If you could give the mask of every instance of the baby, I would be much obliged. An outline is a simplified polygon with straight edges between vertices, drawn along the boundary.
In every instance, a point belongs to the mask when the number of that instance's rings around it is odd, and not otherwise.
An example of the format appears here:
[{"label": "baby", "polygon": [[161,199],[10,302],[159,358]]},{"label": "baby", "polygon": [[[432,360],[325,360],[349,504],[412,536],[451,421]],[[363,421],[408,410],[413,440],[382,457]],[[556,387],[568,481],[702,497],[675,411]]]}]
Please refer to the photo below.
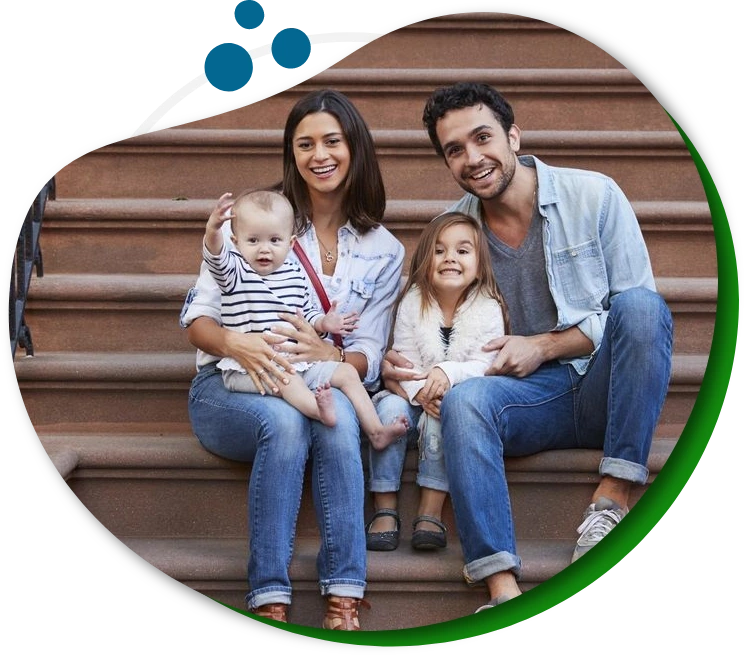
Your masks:
[{"label": "baby", "polygon": [[[296,239],[293,208],[284,195],[273,191],[255,191],[240,195],[233,204],[228,193],[222,197],[207,221],[203,251],[204,260],[222,293],[221,318],[224,326],[240,332],[261,333],[282,322],[278,313],[301,313],[319,334],[329,333],[347,335],[356,328],[358,314],[337,314],[335,302],[327,314],[321,313],[312,302],[305,278],[298,264],[287,256]],[[381,448],[404,434],[408,427],[407,419],[399,416],[391,425],[383,426],[355,368],[344,362],[323,361],[295,363],[296,375],[288,376],[289,384],[281,386],[279,394],[302,414],[332,427],[336,420],[331,387],[339,388],[350,400],[373,447]],[[231,391],[253,393],[259,392],[251,378],[236,360],[224,357],[218,364],[223,373],[224,385]],[[227,220],[231,221],[233,249],[226,247],[222,227]]]}]

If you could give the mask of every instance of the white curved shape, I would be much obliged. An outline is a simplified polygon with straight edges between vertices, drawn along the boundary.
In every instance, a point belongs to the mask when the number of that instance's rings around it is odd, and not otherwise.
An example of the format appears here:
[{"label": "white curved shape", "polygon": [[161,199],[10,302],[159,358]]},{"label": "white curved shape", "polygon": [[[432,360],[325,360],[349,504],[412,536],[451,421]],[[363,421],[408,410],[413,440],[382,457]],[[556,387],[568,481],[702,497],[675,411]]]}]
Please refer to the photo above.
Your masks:
[{"label": "white curved shape", "polygon": [[[208,82],[206,75],[202,73],[178,90],[162,103],[135,131],[134,136],[142,135],[149,132],[170,110],[203,85]],[[352,42],[361,42],[368,43],[382,35],[362,32],[341,32],[339,33],[328,33],[308,35],[311,44]],[[253,60],[271,54],[271,45],[267,44],[248,51]]]}]

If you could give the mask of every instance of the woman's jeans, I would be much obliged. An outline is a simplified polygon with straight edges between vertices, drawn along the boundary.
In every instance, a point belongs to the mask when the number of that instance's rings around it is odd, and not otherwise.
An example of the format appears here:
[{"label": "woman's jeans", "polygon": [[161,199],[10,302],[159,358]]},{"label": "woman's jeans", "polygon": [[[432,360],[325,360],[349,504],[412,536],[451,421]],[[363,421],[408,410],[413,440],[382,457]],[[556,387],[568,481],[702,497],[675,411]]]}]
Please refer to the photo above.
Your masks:
[{"label": "woman's jeans", "polygon": [[[409,427],[406,435],[383,450],[379,451],[369,446],[369,490],[373,493],[398,492],[407,450],[417,446],[419,450],[419,458],[416,482],[419,486],[442,491],[449,491],[444,463],[443,446],[439,421],[425,416],[421,407],[411,405],[407,400],[384,390],[372,398],[381,421],[385,425],[391,424],[399,415],[408,417]],[[420,431],[419,426],[423,420],[428,424],[428,428]]]},{"label": "woman's jeans", "polygon": [[280,398],[247,393],[232,393],[225,389],[220,372],[215,365],[207,365],[199,371],[192,383],[189,399],[189,412],[194,434],[206,450],[228,459],[252,463],[248,494],[248,517],[250,533],[248,575],[250,590],[246,598],[249,609],[270,603],[291,603],[291,586],[288,571],[293,552],[296,523],[300,506],[306,461],[310,456],[312,463],[312,491],[321,540],[317,562],[321,594],[363,598],[366,576],[366,556],[363,513],[364,487],[358,420],[344,393],[332,388],[338,423],[333,429],[310,420]]},{"label": "woman's jeans", "polygon": [[598,473],[642,484],[648,479],[647,460],[655,427],[665,399],[671,373],[672,327],[671,314],[660,295],[644,289],[632,289],[613,298],[602,342],[584,376],[579,376],[571,365],[554,362],[543,365],[526,378],[495,376],[470,379],[445,394],[441,409],[446,467],[454,513],[466,563],[464,573],[470,583],[502,571],[520,572],[521,562],[516,553],[516,541],[503,457],[527,455],[551,449],[580,448],[604,449]]}]

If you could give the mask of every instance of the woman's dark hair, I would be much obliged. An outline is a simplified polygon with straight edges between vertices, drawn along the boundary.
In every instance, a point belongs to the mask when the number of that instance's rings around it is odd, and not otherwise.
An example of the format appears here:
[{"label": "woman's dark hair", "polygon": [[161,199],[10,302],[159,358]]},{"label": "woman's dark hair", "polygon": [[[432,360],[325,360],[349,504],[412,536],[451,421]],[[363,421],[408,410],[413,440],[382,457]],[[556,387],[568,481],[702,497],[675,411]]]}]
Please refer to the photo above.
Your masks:
[{"label": "woman's dark hair", "polygon": [[385,209],[385,191],[369,128],[356,108],[346,96],[334,90],[326,89],[310,93],[295,104],[288,116],[285,126],[283,140],[283,177],[282,190],[294,207],[298,234],[306,231],[312,219],[312,207],[306,185],[298,170],[294,156],[293,141],[298,124],[309,114],[325,112],[335,117],[341,126],[350,151],[350,167],[344,186],[345,190],[343,209],[353,227],[363,234],[381,223]]},{"label": "woman's dark hair", "polygon": [[423,114],[423,124],[438,155],[445,156],[442,147],[436,133],[436,124],[448,111],[482,105],[487,106],[493,113],[506,133],[514,123],[514,112],[508,101],[494,88],[486,84],[479,83],[463,82],[450,86],[436,89],[427,102]]}]

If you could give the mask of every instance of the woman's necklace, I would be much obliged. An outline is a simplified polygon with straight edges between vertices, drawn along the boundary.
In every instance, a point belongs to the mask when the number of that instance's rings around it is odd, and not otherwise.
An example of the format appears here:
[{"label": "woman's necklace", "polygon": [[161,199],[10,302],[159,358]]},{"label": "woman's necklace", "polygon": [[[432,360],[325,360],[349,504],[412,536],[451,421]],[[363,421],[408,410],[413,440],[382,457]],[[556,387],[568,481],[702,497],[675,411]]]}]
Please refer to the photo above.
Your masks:
[{"label": "woman's necklace", "polygon": [[332,249],[327,248],[320,238],[316,230],[316,236],[322,248],[322,249],[326,250],[324,257],[327,262],[333,262],[335,259]]}]

